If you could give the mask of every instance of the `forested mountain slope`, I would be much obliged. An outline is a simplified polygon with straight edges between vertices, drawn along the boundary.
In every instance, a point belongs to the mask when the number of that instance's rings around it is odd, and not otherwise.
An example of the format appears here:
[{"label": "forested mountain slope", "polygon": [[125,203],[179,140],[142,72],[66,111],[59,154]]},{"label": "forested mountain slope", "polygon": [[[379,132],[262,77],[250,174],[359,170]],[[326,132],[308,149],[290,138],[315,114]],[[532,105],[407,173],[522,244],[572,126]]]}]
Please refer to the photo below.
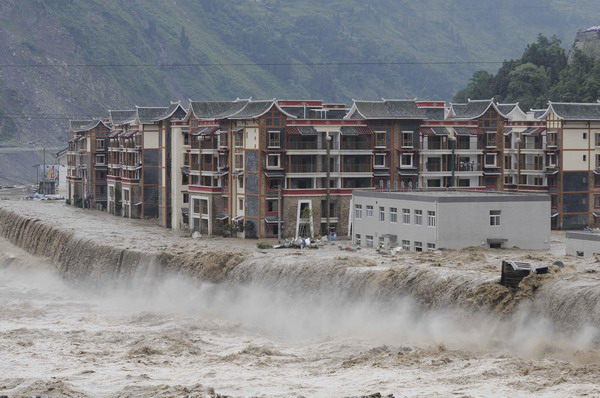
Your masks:
[{"label": "forested mountain slope", "polygon": [[464,87],[474,70],[496,71],[501,65],[494,62],[515,57],[541,33],[550,37],[555,34],[566,43],[572,43],[576,30],[600,23],[600,11],[595,0],[546,0],[542,1],[502,0],[330,0],[323,2],[306,0],[1,0],[0,8],[0,142],[45,144],[63,141],[66,136],[67,116],[103,116],[107,109],[130,108],[135,105],[163,105],[172,99],[231,99],[238,97],[271,98],[316,98],[347,102],[354,98],[364,99],[417,97],[431,99],[450,99],[459,88]]}]

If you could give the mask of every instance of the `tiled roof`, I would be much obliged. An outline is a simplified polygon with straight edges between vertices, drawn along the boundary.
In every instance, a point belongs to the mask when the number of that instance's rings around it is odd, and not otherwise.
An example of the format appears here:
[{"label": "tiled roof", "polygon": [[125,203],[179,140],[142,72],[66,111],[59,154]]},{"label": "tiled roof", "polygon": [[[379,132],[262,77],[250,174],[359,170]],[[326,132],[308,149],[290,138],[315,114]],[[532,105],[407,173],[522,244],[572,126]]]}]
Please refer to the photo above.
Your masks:
[{"label": "tiled roof", "polygon": [[445,109],[443,108],[421,108],[425,113],[426,116],[428,120],[435,120],[439,121],[444,120],[445,116]]},{"label": "tiled roof", "polygon": [[550,106],[559,118],[565,120],[600,120],[600,103],[566,103],[550,102]]},{"label": "tiled roof", "polygon": [[136,110],[109,110],[109,114],[112,125],[120,125],[128,123],[134,121],[136,116]]},{"label": "tiled roof", "polygon": [[451,108],[453,113],[453,118],[460,119],[474,119],[479,117],[483,115],[493,103],[492,100],[470,100],[465,104],[451,104]]},{"label": "tiled roof", "polygon": [[231,109],[237,105],[237,103],[232,101],[191,101],[190,105],[194,116],[199,119],[215,119],[217,115],[225,114]]},{"label": "tiled roof", "polygon": [[514,109],[519,107],[518,104],[519,103],[507,104],[502,104],[498,103],[497,102],[496,107],[501,114],[506,116],[507,115],[513,111]]},{"label": "tiled roof", "polygon": [[381,101],[355,101],[353,106],[363,118],[368,119],[426,119],[426,113],[418,107],[415,100],[383,100]]},{"label": "tiled roof", "polygon": [[231,116],[231,118],[236,119],[251,119],[259,117],[270,110],[273,105],[275,104],[273,100],[268,100],[264,101],[251,101],[247,103],[245,107],[238,112]]},{"label": "tiled roof", "polygon": [[540,119],[547,111],[547,109],[531,109],[531,113],[532,112],[535,119]]},{"label": "tiled roof", "polygon": [[281,109],[290,114],[293,115],[298,118],[304,118],[305,114],[305,110],[310,117],[310,113],[311,109],[306,109],[303,107],[281,107]]},{"label": "tiled roof", "polygon": [[215,115],[213,115],[214,119],[224,119],[229,117],[241,111],[249,102],[249,100],[237,100],[231,104],[231,107],[220,113]]},{"label": "tiled roof", "polygon": [[70,130],[73,132],[79,132],[88,131],[94,128],[100,124],[102,124],[107,128],[108,128],[101,120],[97,119],[92,119],[94,120],[71,120],[70,123]]},{"label": "tiled roof", "polygon": [[169,108],[165,107],[137,107],[137,114],[139,122],[143,124],[151,124],[163,119]]}]

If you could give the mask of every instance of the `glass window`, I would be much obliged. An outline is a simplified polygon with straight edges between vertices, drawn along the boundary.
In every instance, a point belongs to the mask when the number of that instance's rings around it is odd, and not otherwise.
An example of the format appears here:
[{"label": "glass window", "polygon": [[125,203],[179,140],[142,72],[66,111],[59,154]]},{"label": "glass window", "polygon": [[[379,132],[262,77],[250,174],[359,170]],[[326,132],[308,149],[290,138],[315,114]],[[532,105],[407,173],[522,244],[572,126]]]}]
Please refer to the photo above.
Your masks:
[{"label": "glass window", "polygon": [[369,235],[366,235],[366,246],[369,247],[373,247],[373,236]]},{"label": "glass window", "polygon": [[490,225],[493,226],[500,226],[501,224],[501,219],[500,221],[501,214],[501,210],[490,210]]},{"label": "glass window", "polygon": [[436,245],[433,243],[427,243],[427,250],[430,251],[435,251],[436,249]]},{"label": "glass window", "polygon": [[421,252],[422,250],[423,252],[423,246],[422,242],[418,241],[415,241],[414,244],[415,251]]},{"label": "glass window", "polygon": [[435,227],[436,225],[436,215],[435,211],[427,211],[428,221],[428,226],[431,227]]},{"label": "glass window", "polygon": [[408,240],[402,240],[402,249],[405,250],[409,251],[410,249],[410,241]]},{"label": "glass window", "polygon": [[411,131],[402,131],[401,135],[402,139],[401,146],[405,148],[412,148],[413,146],[413,132]]},{"label": "glass window", "polygon": [[414,213],[414,217],[415,225],[422,225],[423,223],[423,215],[422,210],[415,210]]},{"label": "glass window", "polygon": [[397,222],[397,208],[393,207],[390,207],[390,222],[395,223]]},{"label": "glass window", "polygon": [[413,154],[402,154],[401,157],[401,167],[412,167],[413,165]]},{"label": "glass window", "polygon": [[362,205],[356,204],[355,207],[355,218],[360,219],[362,218]]},{"label": "glass window", "polygon": [[373,206],[371,205],[367,205],[366,208],[366,216],[368,217],[372,217],[374,213],[373,210]]},{"label": "glass window", "polygon": [[385,221],[385,208],[381,206],[379,208],[379,221],[381,222]]},{"label": "glass window", "polygon": [[410,219],[411,217],[410,213],[410,209],[405,209],[407,208],[403,209],[402,210],[403,220],[403,224],[410,224]]},{"label": "glass window", "polygon": [[356,234],[355,237],[355,244],[360,246],[361,244],[361,236],[360,234]]},{"label": "glass window", "polygon": [[271,148],[279,148],[280,146],[280,133],[281,132],[272,130],[273,131],[268,131],[268,147]]},{"label": "glass window", "polygon": [[386,165],[386,154],[375,154],[374,157],[374,166],[377,167],[385,167]]},{"label": "glass window", "polygon": [[280,155],[278,154],[276,155],[270,154],[268,155],[267,156],[267,167],[270,168],[279,168],[280,166]]},{"label": "glass window", "polygon": [[386,146],[386,131],[376,131],[375,134],[375,147],[381,147],[385,148]]}]

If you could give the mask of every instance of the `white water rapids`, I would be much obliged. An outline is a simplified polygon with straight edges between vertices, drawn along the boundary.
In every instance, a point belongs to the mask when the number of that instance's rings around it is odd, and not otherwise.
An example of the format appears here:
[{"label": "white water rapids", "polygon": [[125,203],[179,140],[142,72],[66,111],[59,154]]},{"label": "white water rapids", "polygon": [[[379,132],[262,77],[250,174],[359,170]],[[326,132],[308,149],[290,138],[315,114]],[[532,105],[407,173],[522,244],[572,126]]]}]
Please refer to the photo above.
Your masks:
[{"label": "white water rapids", "polygon": [[396,397],[431,396],[600,396],[597,382],[600,371],[596,329],[587,326],[567,334],[556,332],[549,321],[533,318],[525,308],[509,318],[439,309],[424,311],[409,297],[386,300],[351,300],[334,292],[290,292],[288,287],[270,289],[258,282],[239,286],[229,284],[213,285],[176,277],[140,277],[127,284],[107,283],[93,288],[64,280],[47,264],[0,239],[0,395],[17,396],[37,395],[82,397],[215,396],[334,397],[359,396],[378,392]]}]

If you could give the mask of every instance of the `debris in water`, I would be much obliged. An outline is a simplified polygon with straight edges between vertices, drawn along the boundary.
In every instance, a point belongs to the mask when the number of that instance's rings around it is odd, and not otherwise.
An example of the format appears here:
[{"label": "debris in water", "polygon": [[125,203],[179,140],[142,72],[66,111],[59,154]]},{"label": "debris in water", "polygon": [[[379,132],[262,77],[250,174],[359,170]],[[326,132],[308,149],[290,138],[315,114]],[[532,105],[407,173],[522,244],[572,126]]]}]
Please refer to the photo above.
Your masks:
[{"label": "debris in water", "polygon": [[508,287],[514,288],[518,288],[521,281],[532,272],[539,274],[544,274],[548,273],[548,267],[540,267],[534,268],[530,263],[513,261],[503,261],[501,271],[501,284]]}]

